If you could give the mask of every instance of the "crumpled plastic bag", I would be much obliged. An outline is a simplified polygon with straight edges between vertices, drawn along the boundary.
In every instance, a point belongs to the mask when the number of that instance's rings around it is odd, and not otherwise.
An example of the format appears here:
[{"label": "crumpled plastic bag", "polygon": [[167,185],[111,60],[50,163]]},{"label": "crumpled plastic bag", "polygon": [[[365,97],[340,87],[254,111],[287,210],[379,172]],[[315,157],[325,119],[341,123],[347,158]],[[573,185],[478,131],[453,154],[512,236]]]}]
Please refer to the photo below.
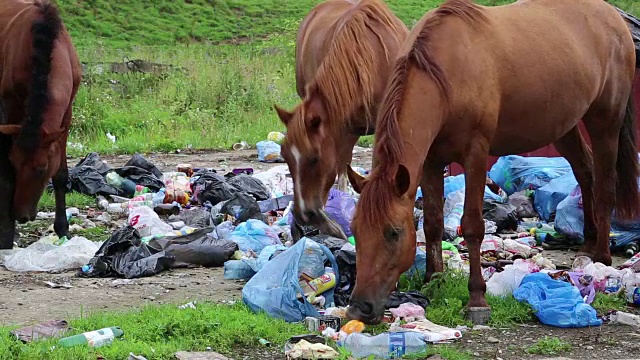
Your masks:
[{"label": "crumpled plastic bag", "polygon": [[128,179],[132,181],[137,185],[140,185],[149,188],[153,192],[158,192],[160,189],[165,187],[164,183],[161,179],[157,177],[150,171],[140,167],[133,165],[127,165],[123,167],[115,169],[115,172],[124,178]]},{"label": "crumpled plastic bag", "polygon": [[485,200],[483,204],[483,219],[495,222],[498,232],[505,230],[516,230],[518,225],[518,220],[515,207],[508,203],[503,203],[492,200]]},{"label": "crumpled plastic bag", "polygon": [[602,324],[602,320],[597,318],[597,314],[594,308],[584,302],[579,290],[569,283],[553,279],[548,275],[544,273],[534,273],[524,277],[520,286],[513,294],[518,301],[526,301],[534,310],[538,318],[542,323],[547,325],[565,328],[573,328],[591,326],[598,326]]},{"label": "crumpled plastic bag", "polygon": [[59,246],[51,244],[44,244],[40,242],[36,242],[25,248],[5,257],[4,265],[8,270],[16,272],[45,272],[71,270],[80,268],[88,262],[98,250],[101,245],[85,238],[76,236]]},{"label": "crumpled plastic bag", "polygon": [[185,225],[190,226],[196,228],[204,228],[210,226],[211,217],[211,213],[204,208],[200,207],[194,207],[196,208],[186,209],[182,210],[179,215],[172,215],[168,218],[169,222],[183,221]]},{"label": "crumpled plastic bag", "polygon": [[534,207],[534,202],[533,198],[527,195],[527,190],[523,191],[520,191],[513,194],[508,198],[508,203],[516,209],[516,215],[519,219],[526,218],[531,218],[539,216]]},{"label": "crumpled plastic bag", "polygon": [[582,201],[581,190],[579,186],[576,186],[572,192],[564,199],[559,203],[557,207],[554,226],[558,233],[565,235],[568,238],[577,242],[584,242],[584,237],[583,233],[584,227],[584,215],[582,207]]},{"label": "crumpled plastic bag", "polygon": [[154,249],[141,241],[136,229],[130,226],[126,226],[119,229],[112,233],[111,237],[107,240],[87,263],[89,270],[82,272],[78,275],[86,277],[113,277],[136,278],[154,275],[170,268],[173,264],[175,259],[164,252]]},{"label": "crumpled plastic bag", "polygon": [[425,314],[425,309],[418,305],[411,303],[402,303],[399,307],[395,308],[391,308],[390,311],[394,317],[399,318],[424,318]]},{"label": "crumpled plastic bag", "polygon": [[542,219],[546,221],[552,221],[555,217],[558,206],[567,196],[569,196],[578,184],[572,172],[571,172],[554,179],[544,186],[543,186],[536,190],[535,194],[534,205],[536,210]]},{"label": "crumpled plastic bag", "polygon": [[270,193],[270,197],[275,198],[281,197],[287,195],[293,195],[293,181],[291,177],[286,175],[290,173],[287,165],[279,165],[281,166],[276,166],[266,171],[255,173],[252,176],[262,182],[266,187]]},{"label": "crumpled plastic bag", "polygon": [[[300,287],[298,273],[300,260],[304,255],[304,251],[307,246],[307,242],[314,242],[307,238],[303,238],[294,245],[271,260],[255,275],[246,283],[242,291],[243,302],[254,312],[264,311],[271,317],[282,319],[288,322],[299,322],[304,320],[307,316],[318,317],[319,314],[315,307],[304,298],[297,300],[297,294],[302,294],[304,290]],[[337,278],[339,278],[339,270],[333,255],[326,247],[319,245],[332,265]],[[322,294],[328,307],[333,306],[333,298],[334,290],[330,289]]]},{"label": "crumpled plastic bag", "polygon": [[342,249],[334,252],[337,264],[340,271],[340,275],[335,277],[337,282],[335,293],[335,300],[336,306],[349,306],[350,296],[355,286],[356,277],[357,273],[356,268],[356,257],[355,250],[353,251]]},{"label": "crumpled plastic bag", "polygon": [[122,191],[108,184],[104,176],[113,169],[110,166],[101,160],[98,154],[94,152],[89,154],[79,161],[73,168],[69,169],[69,177],[67,187],[68,192],[74,191],[85,195],[94,196],[100,195],[104,196],[115,195],[123,195]]},{"label": "crumpled plastic bag", "polygon": [[263,215],[257,202],[252,196],[246,193],[240,193],[240,192],[233,195],[229,200],[225,202],[220,211],[221,214],[229,215],[235,217],[237,223],[245,222],[251,219],[262,221],[263,219]]},{"label": "crumpled plastic bag", "polygon": [[249,194],[259,201],[266,200],[270,198],[269,192],[265,185],[260,180],[248,175],[242,174],[231,177],[227,182],[227,183],[235,188],[240,192],[244,192]]},{"label": "crumpled plastic bag", "polygon": [[141,237],[145,237],[157,235],[163,235],[173,231],[172,227],[160,219],[157,213],[149,207],[145,206],[139,206],[132,209],[128,217],[128,224],[136,229]]},{"label": "crumpled plastic bag", "polygon": [[208,201],[214,206],[222,202],[230,199],[238,191],[235,187],[228,183],[224,177],[212,171],[209,171],[202,174],[195,174],[193,178],[197,178],[193,183],[192,187],[193,191],[193,196],[192,200],[202,204]]},{"label": "crumpled plastic bag", "polygon": [[355,210],[356,202],[353,198],[346,193],[336,189],[331,188],[328,195],[328,199],[325,208],[325,210],[331,219],[335,221],[344,231],[347,236],[348,237],[353,235],[351,231],[350,226]]},{"label": "crumpled plastic bag", "polygon": [[573,171],[566,158],[560,157],[526,157],[514,155],[500,157],[492,167],[489,173],[489,177],[505,191],[509,195],[519,191],[528,189],[535,190],[547,184],[552,180]]},{"label": "crumpled plastic bag", "polygon": [[419,291],[414,290],[406,292],[395,291],[390,294],[385,304],[385,309],[397,308],[404,304],[412,304],[420,307],[424,309],[429,305],[429,300]]},{"label": "crumpled plastic bag", "polygon": [[235,229],[229,236],[229,240],[233,241],[238,244],[240,250],[244,252],[251,250],[259,254],[267,245],[282,245],[275,231],[266,224],[259,220],[249,219],[249,220],[238,225]]},{"label": "crumpled plastic bag", "polygon": [[155,249],[164,251],[169,256],[174,257],[174,262],[172,268],[194,265],[209,267],[219,267],[229,260],[238,248],[237,244],[231,241],[225,240],[218,240],[207,235],[212,231],[212,228],[204,228],[187,235],[176,237],[154,238],[148,244]]},{"label": "crumpled plastic bag", "polygon": [[514,293],[512,292],[519,288],[524,277],[531,273],[538,272],[539,268],[535,264],[518,258],[512,265],[505,266],[503,271],[493,275],[486,284],[486,290],[487,294],[497,296],[507,296]]},{"label": "crumpled plastic bag", "polygon": [[149,172],[158,179],[162,179],[163,173],[153,164],[146,159],[140,154],[136,152],[131,158],[123,167],[137,167],[145,170]]},{"label": "crumpled plastic bag", "polygon": [[258,161],[263,162],[270,163],[279,162],[277,163],[285,162],[283,157],[281,155],[281,146],[273,141],[261,141],[256,144],[258,155]]},{"label": "crumpled plastic bag", "polygon": [[304,274],[312,278],[316,278],[321,276],[325,273],[324,264],[326,257],[320,244],[314,241],[308,241],[304,248],[303,255],[299,262],[298,273],[298,277],[300,277]]}]

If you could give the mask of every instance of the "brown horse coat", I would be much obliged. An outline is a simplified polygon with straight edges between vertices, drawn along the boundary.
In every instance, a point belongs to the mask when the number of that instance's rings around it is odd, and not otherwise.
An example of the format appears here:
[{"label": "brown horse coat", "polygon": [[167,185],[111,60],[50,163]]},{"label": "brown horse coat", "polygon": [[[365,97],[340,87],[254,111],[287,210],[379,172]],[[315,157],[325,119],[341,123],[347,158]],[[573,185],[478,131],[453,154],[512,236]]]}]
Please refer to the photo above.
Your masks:
[{"label": "brown horse coat", "polygon": [[326,202],[329,190],[334,183],[337,173],[345,173],[347,165],[351,162],[353,148],[359,136],[372,132],[378,105],[382,98],[387,78],[402,42],[408,33],[406,26],[379,0],[363,0],[357,1],[334,0],[321,3],[312,9],[299,26],[296,44],[296,78],[297,90],[303,102],[291,113],[276,107],[279,116],[287,127],[287,137],[282,148],[282,153],[289,166],[294,182],[296,220],[306,224],[326,226],[326,219],[320,211]]},{"label": "brown horse coat", "polygon": [[[496,7],[481,7],[464,0],[451,0],[424,16],[407,38],[389,83],[377,123],[374,156],[377,163],[369,179],[364,180],[351,170],[348,175],[362,193],[352,225],[358,246],[357,281],[352,297],[351,316],[369,322],[379,322],[385,300],[401,273],[409,268],[414,258],[416,237],[412,219],[413,202],[418,184],[423,188],[428,259],[427,277],[443,270],[441,247],[443,228],[443,191],[442,166],[456,161],[465,167],[466,192],[462,229],[470,253],[469,308],[488,309],[484,296],[485,286],[481,273],[479,248],[484,234],[482,209],[487,157],[532,151],[551,142],[570,163],[583,192],[585,219],[585,244],[582,251],[597,261],[611,264],[608,241],[610,216],[613,208],[622,219],[638,216],[638,159],[635,144],[635,124],[629,104],[635,68],[634,45],[628,28],[615,9],[602,0],[527,0]],[[579,119],[583,119],[592,141],[593,155],[578,131]]]},{"label": "brown horse coat", "polygon": [[68,234],[68,225],[65,213],[65,197],[68,173],[66,161],[66,143],[72,116],[72,103],[80,83],[81,70],[75,49],[55,6],[46,0],[29,1],[7,0],[0,3],[0,93],[2,112],[0,123],[0,198],[5,199],[0,206],[0,248],[11,248],[15,232],[15,220],[26,222],[35,218],[38,201],[49,179],[53,178],[56,201],[56,216],[54,227],[60,237]]}]

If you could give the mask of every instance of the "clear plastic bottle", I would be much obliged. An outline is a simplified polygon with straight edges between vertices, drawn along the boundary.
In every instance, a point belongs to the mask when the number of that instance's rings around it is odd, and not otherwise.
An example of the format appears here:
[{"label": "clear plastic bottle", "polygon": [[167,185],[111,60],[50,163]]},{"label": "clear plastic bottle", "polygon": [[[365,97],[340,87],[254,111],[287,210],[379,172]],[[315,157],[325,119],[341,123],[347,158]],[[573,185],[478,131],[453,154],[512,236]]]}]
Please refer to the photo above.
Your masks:
[{"label": "clear plastic bottle", "polygon": [[393,358],[400,358],[405,355],[414,354],[426,351],[426,342],[423,334],[416,332],[394,332],[390,333],[385,333],[374,336],[370,336],[362,333],[352,333],[344,340],[344,348],[352,353],[353,356],[357,358],[367,357],[372,355],[386,359]]}]

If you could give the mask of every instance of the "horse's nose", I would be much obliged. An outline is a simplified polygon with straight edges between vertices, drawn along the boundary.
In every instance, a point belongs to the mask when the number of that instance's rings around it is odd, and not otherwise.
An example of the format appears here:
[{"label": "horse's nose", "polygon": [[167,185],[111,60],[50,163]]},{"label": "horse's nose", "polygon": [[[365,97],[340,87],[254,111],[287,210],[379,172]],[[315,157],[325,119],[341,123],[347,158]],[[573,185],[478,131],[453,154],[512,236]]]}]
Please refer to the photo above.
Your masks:
[{"label": "horse's nose", "polygon": [[367,324],[376,324],[380,322],[380,320],[374,311],[375,307],[373,303],[365,300],[352,299],[347,314],[348,318],[361,321]]}]

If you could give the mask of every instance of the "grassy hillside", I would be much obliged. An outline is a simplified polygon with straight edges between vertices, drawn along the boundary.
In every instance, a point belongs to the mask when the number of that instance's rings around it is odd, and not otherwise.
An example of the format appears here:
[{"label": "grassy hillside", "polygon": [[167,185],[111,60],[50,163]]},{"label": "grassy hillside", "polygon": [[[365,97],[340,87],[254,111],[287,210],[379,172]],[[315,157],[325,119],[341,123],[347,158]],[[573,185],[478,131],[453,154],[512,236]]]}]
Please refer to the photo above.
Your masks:
[{"label": "grassy hillside", "polygon": [[[294,60],[295,33],[299,22],[318,0],[57,0],[66,23],[83,62],[120,61],[124,58],[141,59],[184,67],[186,72],[175,72],[162,77],[151,75],[86,74],[74,106],[74,121],[71,131],[72,153],[78,154],[90,151],[110,152],[165,151],[188,148],[228,148],[235,142],[243,140],[253,144],[265,138],[269,131],[284,129],[273,111],[274,102],[290,109],[300,101],[295,91]],[[441,0],[387,0],[390,6],[398,16],[410,26],[428,10],[437,6]],[[614,4],[640,16],[640,3],[634,0],[617,0]],[[507,0],[478,0],[480,4],[495,5],[511,2]],[[107,132],[117,136],[115,145],[105,136]]]},{"label": "grassy hillside", "polygon": [[[143,45],[165,45],[194,42],[218,42],[259,37],[281,30],[282,24],[288,21],[299,21],[319,0],[116,0],[57,0],[67,24],[76,42],[83,45],[95,44],[96,39],[110,46]],[[438,0],[388,0],[387,2],[395,13],[409,25],[422,16],[426,10],[436,7],[442,1]],[[640,1],[632,0],[615,0],[610,2],[629,12],[640,15]],[[510,0],[480,0],[476,2],[486,5],[498,5],[511,2]]]}]

